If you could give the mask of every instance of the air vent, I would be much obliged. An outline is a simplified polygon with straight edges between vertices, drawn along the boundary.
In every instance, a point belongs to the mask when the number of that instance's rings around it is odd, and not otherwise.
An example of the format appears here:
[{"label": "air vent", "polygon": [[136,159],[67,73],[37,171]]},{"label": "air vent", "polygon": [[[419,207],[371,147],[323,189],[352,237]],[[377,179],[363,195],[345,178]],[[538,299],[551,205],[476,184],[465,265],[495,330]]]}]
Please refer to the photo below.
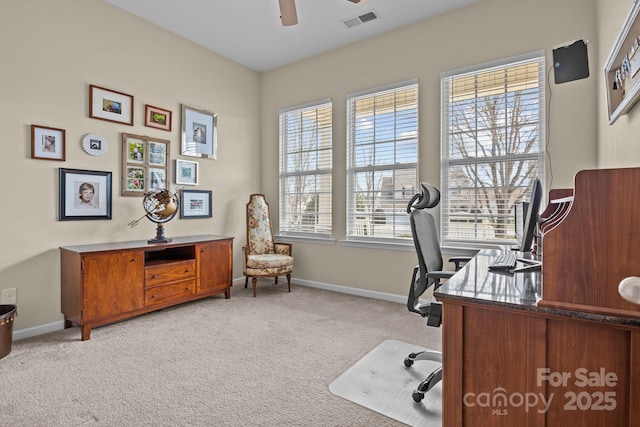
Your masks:
[{"label": "air vent", "polygon": [[358,25],[376,20],[380,18],[379,14],[374,10],[369,11],[357,16],[348,18],[341,21],[343,23],[349,28],[351,28]]}]

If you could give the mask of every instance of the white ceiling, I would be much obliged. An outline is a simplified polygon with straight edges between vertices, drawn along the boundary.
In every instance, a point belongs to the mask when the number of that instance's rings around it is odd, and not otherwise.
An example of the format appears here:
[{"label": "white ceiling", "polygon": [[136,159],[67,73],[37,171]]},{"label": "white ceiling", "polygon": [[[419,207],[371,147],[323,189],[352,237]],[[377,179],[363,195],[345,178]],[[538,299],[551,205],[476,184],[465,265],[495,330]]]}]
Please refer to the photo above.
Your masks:
[{"label": "white ceiling", "polygon": [[[339,47],[477,2],[482,0],[365,0],[358,4],[343,0],[296,0],[298,25],[285,27],[281,24],[278,0],[104,0],[116,6],[259,72],[265,71],[325,52]],[[373,9],[381,18],[350,28],[342,24],[342,20],[363,14]]]}]

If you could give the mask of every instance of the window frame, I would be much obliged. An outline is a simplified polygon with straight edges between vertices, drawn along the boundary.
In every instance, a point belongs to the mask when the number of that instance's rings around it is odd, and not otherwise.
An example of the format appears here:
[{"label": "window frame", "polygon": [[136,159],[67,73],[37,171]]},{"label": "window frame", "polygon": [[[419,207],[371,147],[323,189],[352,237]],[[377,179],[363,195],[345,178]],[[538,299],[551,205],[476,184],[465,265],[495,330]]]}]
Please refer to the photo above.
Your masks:
[{"label": "window frame", "polygon": [[[333,215],[332,211],[333,197],[332,191],[333,171],[333,103],[332,98],[328,98],[280,109],[279,114],[279,228],[278,235],[288,238],[319,239],[330,239],[333,232]],[[329,132],[329,147],[317,146],[312,150],[315,154],[328,150],[328,167],[313,169],[297,169],[289,170],[287,159],[291,152],[292,143],[283,132],[287,115],[296,114],[301,117],[306,113],[314,112],[318,114],[319,109],[329,108],[329,122],[315,128],[315,137],[318,138],[322,130]],[[324,192],[329,195],[328,212],[322,212],[323,216],[329,220],[325,224],[326,230],[322,232],[303,231],[299,229],[288,229],[289,211],[287,207],[287,179],[292,178],[311,177],[319,178],[328,176],[328,192]],[[305,194],[318,193],[316,191],[300,193]],[[303,128],[299,128],[300,134]],[[319,211],[315,210],[316,216]]]},{"label": "window frame", "polygon": [[[474,239],[454,238],[448,233],[447,226],[451,213],[450,189],[454,188],[449,181],[449,174],[452,167],[466,165],[480,165],[488,163],[487,158],[495,161],[510,162],[520,160],[535,162],[537,167],[537,174],[533,175],[528,178],[531,182],[534,178],[540,178],[544,188],[545,176],[546,134],[546,97],[547,77],[545,73],[545,50],[531,52],[494,61],[441,73],[441,197],[440,228],[441,244],[443,248],[454,249],[477,249],[501,247],[507,245],[520,245],[516,239],[502,239],[482,240],[474,230]],[[522,154],[507,154],[495,156],[465,158],[454,160],[450,159],[449,118],[450,104],[447,97],[448,91],[447,82],[453,78],[477,75],[500,69],[506,70],[519,64],[524,64],[529,62],[537,64],[537,94],[538,98],[537,131],[538,135],[537,140],[538,151],[527,152]],[[528,201],[530,189],[526,187],[526,191],[521,194],[519,200]],[[473,99],[483,99],[477,96],[477,87]],[[505,80],[504,86],[508,87],[509,81]],[[505,90],[506,94],[517,92]],[[502,128],[507,128],[510,124],[504,124]],[[476,205],[475,211],[479,210]]]},{"label": "window frame", "polygon": [[[390,202],[394,207],[392,215],[393,222],[392,227],[393,237],[373,236],[366,236],[358,233],[356,198],[356,174],[364,172],[376,172],[391,171],[394,176],[397,171],[406,170],[415,175],[415,179],[410,182],[414,189],[418,189],[419,179],[419,147],[420,143],[419,132],[419,90],[418,79],[412,79],[396,83],[347,94],[346,99],[347,118],[346,122],[347,132],[346,148],[347,152],[346,207],[346,231],[344,244],[348,246],[358,245],[369,246],[383,245],[388,249],[398,249],[403,250],[412,245],[412,238],[406,210],[406,205],[412,196],[402,200],[402,206],[398,205],[397,191],[395,187],[399,184],[394,180],[392,190],[393,197]],[[355,140],[356,136],[357,121],[354,106],[356,101],[383,95],[389,93],[403,91],[409,89],[415,90],[415,102],[412,106],[415,110],[414,116],[415,126],[412,137],[402,139],[394,135],[393,141],[394,155],[398,153],[398,144],[407,141],[415,140],[415,156],[411,162],[401,163],[397,162],[378,165],[357,166],[358,157],[356,153],[357,144]],[[398,214],[403,214],[407,216],[406,226],[405,237],[399,237],[400,232],[397,220]],[[398,120],[397,108],[398,103],[394,101],[394,111],[393,115],[394,125]],[[374,223],[375,209],[373,215],[369,213],[371,225]],[[374,138],[373,146],[381,142]],[[404,191],[400,190],[399,193],[408,194]],[[385,215],[385,225],[387,219]]]}]

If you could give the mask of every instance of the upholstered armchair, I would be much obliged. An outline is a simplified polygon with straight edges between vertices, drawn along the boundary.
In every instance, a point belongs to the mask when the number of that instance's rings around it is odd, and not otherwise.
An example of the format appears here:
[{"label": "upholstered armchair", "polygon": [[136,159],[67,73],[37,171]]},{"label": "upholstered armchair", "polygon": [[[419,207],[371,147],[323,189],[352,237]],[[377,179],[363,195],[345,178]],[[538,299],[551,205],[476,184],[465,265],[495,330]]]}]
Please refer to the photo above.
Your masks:
[{"label": "upholstered armchair", "polygon": [[246,277],[245,282],[245,289],[251,276],[253,288],[253,296],[256,296],[257,279],[261,277],[275,277],[275,284],[278,284],[278,276],[286,276],[289,293],[291,289],[291,275],[293,268],[292,246],[288,243],[274,242],[269,206],[263,194],[252,194],[246,206],[247,236],[247,244],[243,246],[244,258],[243,273]]}]

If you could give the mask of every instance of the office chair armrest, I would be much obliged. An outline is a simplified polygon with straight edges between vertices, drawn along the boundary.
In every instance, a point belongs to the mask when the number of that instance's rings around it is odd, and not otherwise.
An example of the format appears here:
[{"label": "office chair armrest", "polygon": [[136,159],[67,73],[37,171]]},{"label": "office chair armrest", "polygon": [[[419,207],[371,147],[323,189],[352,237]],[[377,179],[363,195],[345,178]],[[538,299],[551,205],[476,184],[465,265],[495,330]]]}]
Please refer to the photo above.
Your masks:
[{"label": "office chair armrest", "polygon": [[426,274],[426,277],[434,279],[434,289],[438,289],[442,284],[440,279],[448,279],[452,277],[455,273],[456,272],[448,271],[431,271]]},{"label": "office chair armrest", "polygon": [[452,277],[455,273],[456,272],[448,271],[431,271],[426,274],[427,279],[428,278],[441,279],[447,279]]},{"label": "office chair armrest", "polygon": [[472,258],[468,257],[451,257],[453,258],[449,258],[449,262],[453,262],[455,265],[455,271],[459,271],[462,266],[461,267],[461,263],[465,263],[469,262]]}]

